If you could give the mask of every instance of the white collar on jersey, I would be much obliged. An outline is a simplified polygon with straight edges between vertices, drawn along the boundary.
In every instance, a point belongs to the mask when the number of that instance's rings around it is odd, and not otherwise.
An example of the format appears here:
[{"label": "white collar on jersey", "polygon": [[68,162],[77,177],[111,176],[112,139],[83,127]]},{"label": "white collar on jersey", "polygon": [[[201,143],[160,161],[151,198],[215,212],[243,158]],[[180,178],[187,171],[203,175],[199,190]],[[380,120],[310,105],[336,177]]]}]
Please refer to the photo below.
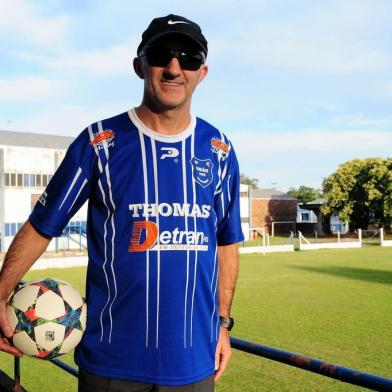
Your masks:
[{"label": "white collar on jersey", "polygon": [[162,134],[151,129],[146,126],[138,117],[134,108],[133,108],[128,111],[129,117],[133,123],[138,129],[140,131],[146,135],[156,140],[163,142],[168,142],[172,143],[181,141],[185,139],[194,132],[196,125],[196,117],[191,113],[191,119],[190,123],[186,129],[182,133],[172,135]]}]

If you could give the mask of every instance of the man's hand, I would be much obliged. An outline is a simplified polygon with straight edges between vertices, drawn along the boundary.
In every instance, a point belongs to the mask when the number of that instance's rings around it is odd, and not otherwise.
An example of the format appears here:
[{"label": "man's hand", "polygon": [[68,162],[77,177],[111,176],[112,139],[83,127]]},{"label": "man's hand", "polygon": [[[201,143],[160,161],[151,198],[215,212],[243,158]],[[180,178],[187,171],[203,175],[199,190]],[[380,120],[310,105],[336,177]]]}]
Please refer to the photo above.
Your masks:
[{"label": "man's hand", "polygon": [[222,327],[220,329],[220,334],[219,339],[217,345],[215,356],[215,369],[216,373],[215,374],[214,381],[217,381],[221,376],[225,370],[232,354],[231,350],[229,332],[226,328]]},{"label": "man's hand", "polygon": [[8,338],[12,338],[13,331],[7,317],[7,301],[4,299],[0,301],[0,351],[3,351],[18,357],[20,357],[24,354],[18,350],[18,349],[11,345]]}]

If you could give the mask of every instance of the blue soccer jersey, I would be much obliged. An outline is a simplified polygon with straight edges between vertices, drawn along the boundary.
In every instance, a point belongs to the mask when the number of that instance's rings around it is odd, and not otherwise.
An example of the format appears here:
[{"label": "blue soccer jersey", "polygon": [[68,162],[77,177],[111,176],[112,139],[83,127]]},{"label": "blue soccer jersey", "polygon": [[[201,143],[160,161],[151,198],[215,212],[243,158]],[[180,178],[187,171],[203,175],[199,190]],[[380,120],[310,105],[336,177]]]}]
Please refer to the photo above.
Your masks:
[{"label": "blue soccer jersey", "polygon": [[243,240],[239,209],[239,187],[240,179],[237,159],[229,141],[223,134],[200,118],[193,117],[188,128],[179,135],[163,135],[148,129],[138,118],[134,109],[120,115],[91,125],[80,134],[70,146],[64,159],[29,218],[36,230],[48,236],[59,236],[73,214],[88,200],[87,238],[89,259],[88,263],[86,297],[88,306],[87,327],[81,343],[76,349],[75,360],[80,367],[100,376],[164,385],[182,385],[196,382],[214,373],[214,355],[219,332],[217,246],[235,243]]}]

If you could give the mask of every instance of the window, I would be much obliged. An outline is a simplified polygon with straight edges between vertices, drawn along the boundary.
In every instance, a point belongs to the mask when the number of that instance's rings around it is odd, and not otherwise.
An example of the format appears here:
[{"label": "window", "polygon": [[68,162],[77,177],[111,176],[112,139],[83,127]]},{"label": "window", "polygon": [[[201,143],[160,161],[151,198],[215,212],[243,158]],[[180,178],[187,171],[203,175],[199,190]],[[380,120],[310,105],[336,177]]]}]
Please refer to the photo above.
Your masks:
[{"label": "window", "polygon": [[23,175],[20,173],[18,173],[17,176],[17,186],[21,186],[19,187],[23,186]]},{"label": "window", "polygon": [[36,177],[36,185],[37,187],[41,187],[42,185],[42,178],[41,174],[37,174]]},{"label": "window", "polygon": [[11,173],[11,186],[16,186],[16,175],[15,173]]},{"label": "window", "polygon": [[23,177],[23,186],[28,187],[29,185],[29,176],[28,174],[24,174]]},{"label": "window", "polygon": [[48,175],[44,174],[42,176],[42,186],[45,187],[48,185]]},{"label": "window", "polygon": [[310,219],[310,214],[308,213],[301,213],[302,221],[309,221]]},{"label": "window", "polygon": [[32,187],[35,187],[35,176],[34,174],[31,174],[29,175],[30,183],[29,185]]},{"label": "window", "polygon": [[5,186],[9,186],[10,184],[10,175],[9,173],[5,173]]},{"label": "window", "polygon": [[13,222],[15,223],[5,223],[5,236],[15,236],[18,230],[22,227],[23,223],[17,223]]}]

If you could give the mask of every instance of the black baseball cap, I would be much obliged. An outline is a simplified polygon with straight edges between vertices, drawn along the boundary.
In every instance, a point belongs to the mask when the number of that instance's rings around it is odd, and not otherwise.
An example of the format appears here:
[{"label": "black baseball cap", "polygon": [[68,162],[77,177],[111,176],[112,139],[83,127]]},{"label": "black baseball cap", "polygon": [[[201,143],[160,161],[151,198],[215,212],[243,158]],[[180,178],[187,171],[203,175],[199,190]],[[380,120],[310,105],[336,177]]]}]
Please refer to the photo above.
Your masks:
[{"label": "black baseball cap", "polygon": [[200,26],[194,22],[184,17],[172,14],[166,16],[153,19],[148,27],[142,35],[142,40],[137,50],[137,55],[139,56],[143,48],[157,39],[170,34],[175,34],[184,35],[190,38],[199,45],[206,56],[208,51],[208,45],[207,41],[202,33]]}]

